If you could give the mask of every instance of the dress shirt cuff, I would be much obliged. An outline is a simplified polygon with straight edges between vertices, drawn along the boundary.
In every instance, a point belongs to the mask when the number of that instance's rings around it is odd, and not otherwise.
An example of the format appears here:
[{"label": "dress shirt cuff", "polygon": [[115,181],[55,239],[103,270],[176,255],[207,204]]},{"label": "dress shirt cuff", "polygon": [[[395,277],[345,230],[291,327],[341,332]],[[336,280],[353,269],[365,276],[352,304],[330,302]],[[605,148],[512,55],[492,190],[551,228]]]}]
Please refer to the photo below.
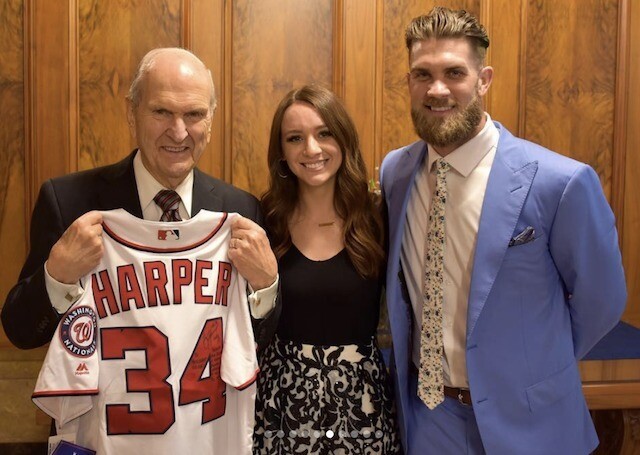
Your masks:
[{"label": "dress shirt cuff", "polygon": [[248,297],[251,315],[255,319],[264,319],[275,307],[275,302],[277,295],[279,280],[279,275],[277,275],[275,281],[269,287],[255,291],[249,286],[250,293]]},{"label": "dress shirt cuff", "polygon": [[47,264],[46,261],[44,265],[45,279],[45,284],[47,292],[53,308],[60,314],[66,313],[71,306],[81,297],[84,292],[83,288],[78,284],[67,284],[59,282],[52,277],[50,275],[47,269]]}]

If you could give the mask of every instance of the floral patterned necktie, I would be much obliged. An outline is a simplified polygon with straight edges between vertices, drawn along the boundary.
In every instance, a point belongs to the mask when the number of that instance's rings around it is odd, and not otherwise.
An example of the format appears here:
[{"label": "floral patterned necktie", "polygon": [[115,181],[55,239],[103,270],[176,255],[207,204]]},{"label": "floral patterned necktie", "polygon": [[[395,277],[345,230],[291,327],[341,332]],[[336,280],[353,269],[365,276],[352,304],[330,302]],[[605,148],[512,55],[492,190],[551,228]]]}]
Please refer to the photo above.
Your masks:
[{"label": "floral patterned necktie", "polygon": [[153,200],[163,211],[160,221],[182,221],[179,212],[179,204],[181,200],[180,196],[174,190],[161,190],[156,195]]},{"label": "floral patterned necktie", "polygon": [[447,196],[446,175],[451,166],[442,158],[436,160],[436,184],[431,203],[429,214],[429,223],[425,246],[425,271],[420,356],[420,363],[418,381],[418,395],[429,409],[433,409],[444,400],[442,360],[443,354],[442,324],[443,287],[445,236],[445,205]]}]

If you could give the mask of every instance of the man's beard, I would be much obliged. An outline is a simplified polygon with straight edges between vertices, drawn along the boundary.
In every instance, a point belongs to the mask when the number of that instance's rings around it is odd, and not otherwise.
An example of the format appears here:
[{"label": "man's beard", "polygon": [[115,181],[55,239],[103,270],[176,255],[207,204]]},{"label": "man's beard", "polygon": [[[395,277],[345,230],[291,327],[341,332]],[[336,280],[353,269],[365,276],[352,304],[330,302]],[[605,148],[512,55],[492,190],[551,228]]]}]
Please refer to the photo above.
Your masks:
[{"label": "man's beard", "polygon": [[[436,147],[445,147],[454,144],[461,144],[469,140],[481,121],[484,113],[482,105],[481,98],[476,94],[472,100],[462,112],[455,113],[445,118],[441,118],[427,115],[423,111],[424,108],[418,109],[412,108],[411,113],[415,130],[419,137],[428,143]],[[439,107],[435,102],[432,106]]]}]

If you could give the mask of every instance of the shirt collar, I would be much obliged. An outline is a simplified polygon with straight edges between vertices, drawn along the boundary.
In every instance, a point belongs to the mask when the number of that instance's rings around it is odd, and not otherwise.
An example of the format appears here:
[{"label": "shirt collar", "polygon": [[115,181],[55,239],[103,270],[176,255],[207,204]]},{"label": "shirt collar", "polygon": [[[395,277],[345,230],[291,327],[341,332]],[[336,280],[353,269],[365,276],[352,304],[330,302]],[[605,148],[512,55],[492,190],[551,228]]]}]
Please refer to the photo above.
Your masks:
[{"label": "shirt collar", "polygon": [[[465,178],[469,175],[492,148],[496,147],[499,139],[499,132],[488,113],[485,113],[486,119],[485,125],[479,133],[471,139],[450,153],[445,157],[445,161],[454,169]],[[429,143],[428,146],[428,169],[431,170],[435,161],[441,157],[433,148]]]},{"label": "shirt collar", "polygon": [[[145,167],[142,162],[140,150],[135,155],[133,162],[134,171],[138,193],[143,213],[149,205],[153,203],[153,199],[160,190],[167,189],[157,181]],[[181,199],[183,206],[191,218],[192,197],[193,189],[193,169],[175,189]]]}]

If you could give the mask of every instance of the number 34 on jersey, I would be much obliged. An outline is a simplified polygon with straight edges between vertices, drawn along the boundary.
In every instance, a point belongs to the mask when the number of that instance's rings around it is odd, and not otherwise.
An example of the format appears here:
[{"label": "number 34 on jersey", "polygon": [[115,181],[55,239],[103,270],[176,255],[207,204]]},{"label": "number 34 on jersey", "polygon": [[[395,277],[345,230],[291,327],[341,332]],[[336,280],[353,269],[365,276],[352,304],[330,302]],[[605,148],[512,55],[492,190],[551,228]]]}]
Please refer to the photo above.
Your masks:
[{"label": "number 34 on jersey", "polygon": [[234,270],[227,257],[231,220],[238,215],[201,211],[191,220],[169,224],[139,220],[121,210],[103,212],[103,242],[105,253],[100,265],[82,281],[88,284],[85,293],[62,318],[40,373],[33,396],[34,402],[56,420],[59,433],[75,434],[75,443],[102,453],[250,453],[257,363],[246,294],[246,281]]}]

